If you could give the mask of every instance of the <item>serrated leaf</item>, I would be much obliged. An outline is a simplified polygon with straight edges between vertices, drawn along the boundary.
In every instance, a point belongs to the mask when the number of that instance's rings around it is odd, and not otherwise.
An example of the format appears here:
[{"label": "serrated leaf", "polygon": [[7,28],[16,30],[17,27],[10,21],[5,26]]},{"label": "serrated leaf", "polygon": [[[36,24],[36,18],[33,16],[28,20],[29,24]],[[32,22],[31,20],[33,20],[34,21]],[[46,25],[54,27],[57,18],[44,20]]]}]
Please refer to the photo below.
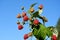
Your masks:
[{"label": "serrated leaf", "polygon": [[52,30],[51,32],[48,28],[47,31],[48,30],[47,32],[47,36],[50,36],[48,37],[52,36]]},{"label": "serrated leaf", "polygon": [[34,27],[34,32],[32,33],[36,36],[34,37],[45,39],[46,35],[46,28],[42,25],[40,23],[40,28],[39,29],[35,28]]},{"label": "serrated leaf", "polygon": [[44,40],[47,35],[50,36],[52,35],[52,32],[48,29],[42,24],[39,24],[39,29],[35,28],[34,29],[33,34],[36,38],[40,39],[40,38]]}]

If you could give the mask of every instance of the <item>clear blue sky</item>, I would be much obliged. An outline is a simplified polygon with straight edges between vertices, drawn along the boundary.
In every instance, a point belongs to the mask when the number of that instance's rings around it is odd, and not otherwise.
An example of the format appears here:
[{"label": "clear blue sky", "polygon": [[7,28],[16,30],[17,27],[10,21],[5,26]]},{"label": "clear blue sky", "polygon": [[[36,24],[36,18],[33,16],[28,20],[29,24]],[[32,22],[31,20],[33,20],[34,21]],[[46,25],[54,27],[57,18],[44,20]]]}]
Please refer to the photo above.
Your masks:
[{"label": "clear blue sky", "polygon": [[27,10],[32,3],[38,2],[38,3],[35,7],[36,10],[38,6],[38,5],[43,4],[44,6],[44,10],[42,11],[44,11],[42,15],[42,16],[46,16],[48,20],[48,23],[47,21],[46,26],[51,26],[51,25],[55,26],[59,17],[60,17],[60,0],[0,0],[0,40],[23,40],[23,36],[24,34],[29,32],[29,26],[28,28],[27,23],[24,27],[20,32],[17,28],[17,23],[16,25],[17,20],[16,15],[20,12],[21,13],[22,12],[20,8],[21,6],[25,6],[25,10]]}]

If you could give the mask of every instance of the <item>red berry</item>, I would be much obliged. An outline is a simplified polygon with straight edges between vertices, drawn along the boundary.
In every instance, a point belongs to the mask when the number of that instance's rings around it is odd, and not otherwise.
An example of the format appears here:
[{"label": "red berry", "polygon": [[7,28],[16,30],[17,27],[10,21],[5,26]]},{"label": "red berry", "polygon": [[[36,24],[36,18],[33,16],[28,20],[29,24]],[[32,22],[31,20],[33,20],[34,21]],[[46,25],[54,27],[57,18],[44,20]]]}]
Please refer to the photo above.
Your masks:
[{"label": "red berry", "polygon": [[25,38],[24,40],[26,40]]},{"label": "red berry", "polygon": [[56,35],[53,35],[52,38],[52,40],[57,40]]},{"label": "red berry", "polygon": [[28,34],[25,34],[24,37],[24,39],[27,39],[28,38]]},{"label": "red berry", "polygon": [[39,9],[43,9],[43,6],[42,3],[39,7]]},{"label": "red berry", "polygon": [[19,24],[18,27],[19,30],[23,29],[23,26]]},{"label": "red berry", "polygon": [[23,12],[22,15],[22,17],[26,16],[26,12]]},{"label": "red berry", "polygon": [[39,23],[39,22],[36,18],[33,22],[34,25],[38,25]]},{"label": "red berry", "polygon": [[24,16],[23,19],[25,21],[29,20],[28,19],[28,16]]}]

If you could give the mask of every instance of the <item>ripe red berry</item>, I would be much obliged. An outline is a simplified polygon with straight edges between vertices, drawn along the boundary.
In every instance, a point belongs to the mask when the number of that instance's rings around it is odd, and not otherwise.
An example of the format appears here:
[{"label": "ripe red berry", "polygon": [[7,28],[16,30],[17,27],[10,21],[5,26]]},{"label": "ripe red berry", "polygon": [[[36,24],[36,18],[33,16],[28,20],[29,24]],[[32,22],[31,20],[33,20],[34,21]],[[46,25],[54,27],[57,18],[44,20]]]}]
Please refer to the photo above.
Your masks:
[{"label": "ripe red berry", "polygon": [[23,29],[23,26],[19,24],[18,27],[19,30]]},{"label": "ripe red berry", "polygon": [[23,12],[22,15],[22,17],[26,16],[26,12]]},{"label": "ripe red berry", "polygon": [[33,22],[34,25],[38,25],[39,24],[39,20],[35,19]]},{"label": "ripe red berry", "polygon": [[56,35],[53,35],[52,38],[52,40],[57,40]]},{"label": "ripe red berry", "polygon": [[28,16],[24,16],[23,19],[25,21],[29,20],[28,19]]},{"label": "ripe red berry", "polygon": [[24,40],[26,40],[25,38]]},{"label": "ripe red berry", "polygon": [[25,34],[24,37],[24,39],[27,39],[28,38],[28,34]]}]

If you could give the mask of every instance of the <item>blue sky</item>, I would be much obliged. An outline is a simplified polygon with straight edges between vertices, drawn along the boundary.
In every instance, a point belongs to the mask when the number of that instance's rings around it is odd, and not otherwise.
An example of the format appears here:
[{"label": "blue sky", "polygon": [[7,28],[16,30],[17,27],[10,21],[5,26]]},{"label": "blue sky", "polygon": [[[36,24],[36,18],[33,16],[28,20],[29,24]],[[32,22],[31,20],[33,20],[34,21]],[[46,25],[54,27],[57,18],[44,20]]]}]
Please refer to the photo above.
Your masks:
[{"label": "blue sky", "polygon": [[[38,6],[38,5],[43,4],[44,6],[44,8],[42,16],[46,16],[47,20],[48,18],[48,23],[47,21],[46,26],[52,26],[50,25],[55,26],[57,22],[57,21],[60,16],[60,0],[0,0],[0,40],[23,40],[23,36],[24,34],[29,32],[29,27],[27,25],[29,24],[24,25],[24,28],[22,30],[18,30],[17,27],[17,23],[16,25],[17,20],[16,16],[18,13],[22,13],[21,9],[20,8],[21,6],[25,6],[25,11],[27,11],[27,10],[31,4],[37,2],[38,3],[35,7],[36,10]],[[33,39],[34,39],[34,38],[33,37]]]}]

